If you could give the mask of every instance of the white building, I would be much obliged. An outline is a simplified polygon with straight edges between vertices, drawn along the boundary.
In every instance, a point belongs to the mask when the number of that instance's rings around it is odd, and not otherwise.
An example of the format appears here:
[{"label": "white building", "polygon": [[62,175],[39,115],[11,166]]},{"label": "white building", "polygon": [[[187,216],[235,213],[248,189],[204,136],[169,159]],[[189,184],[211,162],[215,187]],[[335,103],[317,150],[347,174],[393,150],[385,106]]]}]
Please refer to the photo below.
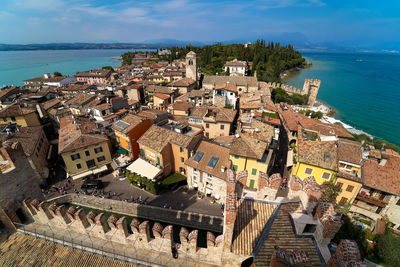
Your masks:
[{"label": "white building", "polygon": [[236,109],[237,96],[238,91],[236,86],[227,82],[227,83],[215,85],[213,92],[213,105],[220,107],[231,106],[235,109]]},{"label": "white building", "polygon": [[223,203],[225,203],[226,187],[227,169],[231,167],[231,162],[229,158],[229,149],[211,142],[202,140],[197,150],[185,163],[187,167],[187,180],[189,188],[193,188],[204,194],[204,195],[211,196]]},{"label": "white building", "polygon": [[248,69],[247,64],[245,61],[238,61],[236,58],[235,60],[226,62],[224,66],[224,71],[227,72],[229,68],[229,71],[230,75],[235,75],[239,74],[240,75],[245,76]]}]

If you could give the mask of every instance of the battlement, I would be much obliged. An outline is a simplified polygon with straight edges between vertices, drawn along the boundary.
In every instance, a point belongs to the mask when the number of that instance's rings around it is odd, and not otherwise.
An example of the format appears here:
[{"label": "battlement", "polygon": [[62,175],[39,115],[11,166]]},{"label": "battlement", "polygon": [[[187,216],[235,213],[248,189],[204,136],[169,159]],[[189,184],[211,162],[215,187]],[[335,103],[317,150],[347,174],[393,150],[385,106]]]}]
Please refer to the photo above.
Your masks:
[{"label": "battlement", "polygon": [[35,225],[49,227],[54,232],[61,233],[65,232],[66,235],[74,235],[79,234],[85,236],[91,240],[98,240],[99,243],[106,241],[122,244],[136,250],[143,251],[147,251],[151,253],[171,253],[172,248],[177,248],[177,253],[201,264],[220,265],[222,253],[224,236],[220,235],[216,237],[213,233],[208,231],[206,235],[206,248],[198,246],[198,242],[199,230],[195,229],[190,231],[186,227],[181,227],[179,234],[179,241],[174,240],[174,226],[170,225],[164,226],[158,222],[151,223],[147,220],[142,221],[134,217],[128,226],[127,217],[114,214],[109,215],[107,219],[105,213],[97,213],[91,209],[86,215],[83,208],[78,209],[72,206],[67,209],[65,205],[54,202],[50,203],[35,199],[33,200],[24,200],[25,207],[32,217]]}]

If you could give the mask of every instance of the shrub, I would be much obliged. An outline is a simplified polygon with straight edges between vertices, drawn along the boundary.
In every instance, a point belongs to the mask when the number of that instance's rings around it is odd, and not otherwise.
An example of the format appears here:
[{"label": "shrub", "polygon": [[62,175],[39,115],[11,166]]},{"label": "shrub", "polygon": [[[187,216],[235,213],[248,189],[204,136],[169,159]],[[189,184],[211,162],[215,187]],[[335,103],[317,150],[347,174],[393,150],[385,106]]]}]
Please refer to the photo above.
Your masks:
[{"label": "shrub", "polygon": [[139,184],[144,186],[144,189],[149,192],[153,194],[157,194],[159,193],[160,185],[156,182],[154,182],[144,177],[142,177],[133,173],[130,173],[128,170],[126,173],[126,177],[127,177],[131,184],[138,187]]}]

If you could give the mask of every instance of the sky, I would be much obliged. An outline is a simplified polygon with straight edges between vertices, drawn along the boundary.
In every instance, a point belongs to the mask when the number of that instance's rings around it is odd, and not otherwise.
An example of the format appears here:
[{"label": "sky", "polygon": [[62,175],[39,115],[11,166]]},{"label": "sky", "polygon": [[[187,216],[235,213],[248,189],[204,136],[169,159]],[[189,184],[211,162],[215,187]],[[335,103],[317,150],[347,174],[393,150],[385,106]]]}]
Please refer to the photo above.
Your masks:
[{"label": "sky", "polygon": [[303,39],[314,44],[335,44],[345,46],[369,47],[378,46],[389,49],[400,48],[400,2],[389,0],[380,1],[372,0],[235,0],[228,1],[222,0],[142,0],[138,1],[110,0],[0,0],[0,43],[17,44],[69,42],[141,42],[149,40],[166,38],[189,41],[212,42],[245,39],[251,40],[259,37],[270,38],[284,36],[294,39]]}]

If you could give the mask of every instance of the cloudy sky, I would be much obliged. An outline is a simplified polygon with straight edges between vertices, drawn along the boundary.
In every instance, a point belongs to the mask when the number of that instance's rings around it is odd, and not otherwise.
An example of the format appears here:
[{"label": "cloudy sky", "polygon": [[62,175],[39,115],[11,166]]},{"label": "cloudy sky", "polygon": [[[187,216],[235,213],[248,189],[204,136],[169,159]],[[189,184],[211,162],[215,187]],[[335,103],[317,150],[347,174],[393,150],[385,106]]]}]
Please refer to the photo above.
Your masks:
[{"label": "cloudy sky", "polygon": [[104,0],[0,0],[0,43],[17,43],[21,44],[34,43],[69,42],[141,42],[146,40],[166,38],[182,40],[207,41],[221,41],[244,38],[254,38],[282,33],[297,33],[305,36],[307,40],[316,43],[328,42],[344,45],[400,44],[400,4],[395,1],[351,0],[242,0],[225,1],[195,0],[148,0],[134,1]]}]

